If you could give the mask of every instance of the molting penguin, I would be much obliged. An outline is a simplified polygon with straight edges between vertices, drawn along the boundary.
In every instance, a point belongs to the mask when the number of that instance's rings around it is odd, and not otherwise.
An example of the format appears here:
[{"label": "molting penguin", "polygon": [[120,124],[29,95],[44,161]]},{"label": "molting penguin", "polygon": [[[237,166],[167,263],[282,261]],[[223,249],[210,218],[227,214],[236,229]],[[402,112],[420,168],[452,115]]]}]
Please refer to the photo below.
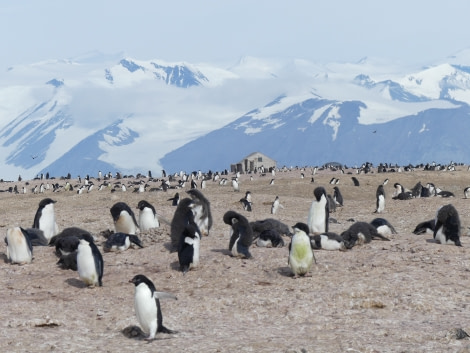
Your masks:
[{"label": "molting penguin", "polygon": [[328,232],[329,214],[328,201],[326,192],[324,188],[320,186],[314,189],[314,193],[315,199],[312,203],[310,209],[308,217],[308,226],[311,233],[319,233]]},{"label": "molting penguin", "polygon": [[160,224],[154,206],[145,200],[140,200],[137,206],[139,210],[139,227],[141,231],[146,231],[155,228],[159,228]]},{"label": "molting penguin", "polygon": [[229,249],[234,257],[246,258],[250,258],[252,257],[249,251],[249,248],[253,241],[253,232],[251,227],[248,221],[245,217],[238,213],[234,211],[228,211],[224,214],[223,219],[224,223],[231,226],[231,234],[229,244]]},{"label": "molting penguin", "polygon": [[136,275],[133,279],[128,282],[135,284],[134,307],[137,318],[142,329],[148,335],[147,340],[153,340],[157,333],[165,333],[169,334],[175,332],[163,326],[163,318],[159,299],[168,298],[176,300],[177,298],[172,294],[164,292],[157,292],[153,282],[144,275]]},{"label": "molting penguin", "polygon": [[196,189],[192,189],[187,191],[192,199],[199,210],[194,209],[195,213],[194,221],[198,226],[201,236],[208,236],[211,228],[213,224],[213,220],[209,200],[204,196],[202,192]]},{"label": "molting penguin", "polygon": [[85,234],[81,240],[78,246],[77,253],[77,267],[79,278],[89,286],[102,286],[103,266],[104,264],[102,256],[99,250],[95,244],[94,245],[93,237]]},{"label": "molting penguin", "polygon": [[383,185],[379,185],[377,188],[376,195],[376,208],[375,213],[381,213],[384,211],[385,207],[385,193]]},{"label": "molting penguin", "polygon": [[434,238],[436,241],[442,244],[454,244],[457,246],[462,246],[460,240],[461,225],[458,213],[454,206],[452,204],[448,204],[443,206],[438,209],[437,214],[435,219]]},{"label": "molting penguin", "polygon": [[112,206],[110,210],[114,223],[115,228],[115,232],[118,233],[136,234],[138,229],[138,225],[134,213],[128,205],[124,202],[117,202]]},{"label": "molting penguin", "polygon": [[392,234],[397,234],[396,230],[394,228],[386,219],[382,218],[376,218],[371,221],[371,225],[375,227],[377,230],[377,232],[383,236],[386,236]]},{"label": "molting penguin", "polygon": [[421,222],[416,226],[413,232],[415,234],[422,234],[426,233],[430,234],[434,234],[435,224],[435,219],[432,219],[427,221]]},{"label": "molting penguin", "polygon": [[33,256],[33,247],[26,232],[21,228],[17,227],[7,229],[7,233],[5,238],[5,242],[7,247],[6,252],[7,258],[13,263],[22,265],[24,264],[31,263]]},{"label": "molting penguin", "polygon": [[385,237],[378,233],[376,228],[372,225],[366,222],[357,222],[352,225],[345,231],[341,235],[345,242],[346,247],[350,249],[357,244],[362,244],[372,242],[370,241],[376,238],[379,238],[383,240],[389,241],[389,239]]},{"label": "molting penguin", "polygon": [[279,233],[276,229],[269,229],[262,231],[257,238],[256,246],[261,247],[269,247],[267,248],[276,247],[283,247],[284,245],[284,241]]},{"label": "molting penguin", "polygon": [[118,251],[125,251],[130,247],[131,243],[136,245],[141,248],[143,248],[142,241],[136,236],[138,235],[124,233],[118,232],[120,233],[113,233],[108,237],[106,241],[103,245],[103,249],[105,252]]},{"label": "molting penguin", "polygon": [[34,219],[32,228],[40,229],[44,232],[44,236],[49,242],[52,237],[58,233],[58,228],[55,217],[54,209],[54,205],[56,201],[49,198],[44,198],[46,199],[41,200]]},{"label": "molting penguin", "polygon": [[289,250],[288,263],[293,273],[295,279],[301,276],[306,276],[310,270],[315,259],[312,245],[310,239],[308,235],[308,226],[303,223],[298,223],[293,226],[294,233],[292,237],[291,241],[289,245]]},{"label": "molting penguin", "polygon": [[200,253],[200,243],[201,237],[199,229],[195,223],[189,223],[185,228],[181,235],[180,242],[178,248],[178,257],[181,271],[185,274],[187,272],[191,269],[196,267],[199,265]]},{"label": "molting penguin", "polygon": [[313,249],[336,250],[344,251],[347,250],[346,246],[342,237],[336,233],[332,232],[325,232],[327,233],[318,234],[310,237],[312,246]]}]

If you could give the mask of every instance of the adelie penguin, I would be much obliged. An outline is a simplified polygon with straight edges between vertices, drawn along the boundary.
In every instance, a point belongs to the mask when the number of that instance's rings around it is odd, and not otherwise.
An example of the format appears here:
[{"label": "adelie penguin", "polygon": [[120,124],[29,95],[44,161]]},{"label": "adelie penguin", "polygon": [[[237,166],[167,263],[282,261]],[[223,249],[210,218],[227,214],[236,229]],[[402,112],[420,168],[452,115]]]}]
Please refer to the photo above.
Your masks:
[{"label": "adelie penguin", "polygon": [[249,248],[253,241],[253,232],[251,227],[247,219],[242,215],[234,211],[228,211],[224,214],[223,219],[224,223],[231,226],[231,232],[229,244],[229,249],[233,257],[248,258],[252,258],[250,251],[249,253]]},{"label": "adelie penguin", "polygon": [[138,229],[138,225],[134,213],[128,205],[124,202],[117,202],[111,207],[110,211],[114,222],[115,232],[117,233],[136,234]]},{"label": "adelie penguin", "polygon": [[200,245],[201,237],[199,229],[195,223],[189,223],[185,228],[181,235],[180,242],[178,248],[178,258],[181,270],[185,275],[190,269],[195,268],[199,265],[200,255]]},{"label": "adelie penguin", "polygon": [[435,222],[434,234],[433,236],[436,241],[442,244],[453,244],[457,246],[462,246],[460,240],[461,226],[459,216],[457,211],[453,205],[449,204],[443,206],[439,208],[436,215]]},{"label": "adelie penguin", "polygon": [[319,233],[328,232],[329,213],[328,200],[326,192],[327,191],[321,186],[314,189],[314,193],[315,199],[312,203],[310,209],[308,217],[308,225],[310,233]]},{"label": "adelie penguin", "polygon": [[12,263],[22,265],[27,264],[32,262],[33,256],[33,247],[31,242],[25,230],[19,227],[15,227],[7,229],[7,233],[5,238],[7,259]]},{"label": "adelie penguin", "polygon": [[49,198],[44,198],[46,199],[41,200],[34,219],[32,228],[34,228],[42,230],[45,238],[49,241],[52,237],[58,233],[58,227],[56,221],[54,210],[54,205],[56,201]]},{"label": "adelie penguin", "polygon": [[352,225],[345,231],[341,235],[344,240],[346,246],[349,250],[356,245],[360,245],[362,244],[371,242],[372,239],[378,238],[382,240],[389,241],[389,239],[378,233],[377,229],[369,223],[365,222],[357,222]]},{"label": "adelie penguin", "polygon": [[386,236],[392,234],[397,234],[396,230],[395,229],[386,219],[382,218],[374,218],[370,223],[371,225],[375,227],[378,233],[385,237]]},{"label": "adelie penguin", "polygon": [[382,184],[378,186],[376,192],[376,208],[375,213],[381,213],[384,211],[385,207],[385,193],[383,185]]},{"label": "adelie penguin", "polygon": [[133,277],[129,282],[135,284],[134,305],[135,313],[142,330],[148,335],[146,340],[154,340],[157,333],[164,333],[169,334],[176,332],[167,328],[163,324],[163,317],[160,304],[160,299],[178,299],[175,295],[165,292],[157,292],[154,284],[150,279],[143,275],[140,274]]},{"label": "adelie penguin", "polygon": [[259,247],[265,247],[270,248],[283,247],[284,245],[284,241],[279,233],[276,229],[269,229],[262,231],[257,238],[256,245]]},{"label": "adelie penguin", "polygon": [[320,234],[314,235],[310,237],[313,250],[314,249],[321,249],[333,251],[334,250],[338,250],[343,251],[347,250],[344,240],[339,234],[332,232],[328,232]]},{"label": "adelie penguin", "polygon": [[188,194],[194,202],[194,208],[196,212],[194,212],[194,220],[197,225],[202,236],[208,236],[211,228],[213,224],[213,221],[210,204],[209,200],[204,196],[202,192],[196,189],[191,189],[187,191]]},{"label": "adelie penguin", "polygon": [[342,195],[338,186],[336,186],[335,185],[334,190],[333,198],[337,206],[343,207],[343,199]]},{"label": "adelie penguin", "polygon": [[159,228],[160,225],[158,217],[155,210],[154,206],[145,200],[140,200],[137,206],[139,210],[139,229],[142,231],[146,231],[155,228]]},{"label": "adelie penguin", "polygon": [[133,234],[119,233],[112,233],[107,239],[103,246],[103,250],[106,252],[119,251],[124,251],[129,248],[131,244],[134,244],[141,248],[143,248],[142,242],[137,236]]},{"label": "adelie penguin", "polygon": [[95,244],[92,236],[85,234],[78,245],[77,256],[77,268],[79,277],[86,285],[91,287],[98,286],[102,286],[103,268],[104,264],[102,256],[99,250]]},{"label": "adelie penguin", "polygon": [[313,247],[308,232],[309,230],[307,224],[298,222],[293,227],[294,232],[289,247],[288,264],[292,271],[294,278],[297,278],[301,276],[308,276],[308,272],[309,272],[315,259],[313,251]]}]

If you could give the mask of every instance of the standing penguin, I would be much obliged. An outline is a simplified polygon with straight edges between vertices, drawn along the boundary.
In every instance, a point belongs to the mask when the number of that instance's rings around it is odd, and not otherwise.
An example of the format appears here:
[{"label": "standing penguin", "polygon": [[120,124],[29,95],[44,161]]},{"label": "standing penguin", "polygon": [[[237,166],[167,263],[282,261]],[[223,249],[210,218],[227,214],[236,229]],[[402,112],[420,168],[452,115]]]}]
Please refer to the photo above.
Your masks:
[{"label": "standing penguin", "polygon": [[376,208],[375,213],[381,213],[384,211],[385,207],[385,193],[384,188],[382,184],[380,184],[377,189],[376,194]]},{"label": "standing penguin", "polygon": [[177,191],[174,196],[174,197],[168,199],[167,201],[172,201],[172,206],[178,206],[180,199],[179,193]]},{"label": "standing penguin", "polygon": [[271,209],[271,214],[276,214],[279,208],[283,208],[282,204],[280,204],[279,197],[280,196],[276,196],[275,199],[272,204]]},{"label": "standing penguin", "polygon": [[52,237],[58,233],[58,227],[56,221],[54,210],[54,205],[56,201],[49,198],[44,198],[46,199],[41,200],[35,216],[32,228],[40,229],[44,232],[44,236],[49,242]]},{"label": "standing penguin", "polygon": [[328,202],[326,191],[323,187],[320,186],[314,189],[314,193],[315,199],[312,203],[310,209],[308,217],[308,225],[310,233],[319,233],[328,232],[329,213]]},{"label": "standing penguin", "polygon": [[176,300],[177,298],[172,294],[165,292],[157,292],[153,282],[145,276],[139,274],[132,278],[129,282],[135,284],[134,306],[135,312],[140,325],[145,333],[148,334],[147,340],[153,340],[158,332],[170,334],[175,332],[163,326],[163,316],[161,310],[159,299],[168,298]]},{"label": "standing penguin", "polygon": [[103,266],[104,264],[102,256],[99,250],[95,244],[91,235],[84,234],[78,246],[77,253],[77,268],[79,277],[83,281],[89,286],[93,287],[97,285],[102,287]]},{"label": "standing penguin", "polygon": [[223,219],[224,223],[231,226],[231,234],[229,244],[229,249],[234,257],[246,258],[250,258],[252,257],[249,251],[249,247],[250,247],[253,241],[253,231],[247,219],[242,215],[234,211],[228,211],[224,214]]},{"label": "standing penguin", "polygon": [[337,206],[343,206],[343,198],[338,186],[336,186],[335,185],[334,190],[333,198]]},{"label": "standing penguin", "polygon": [[308,227],[306,224],[298,222],[293,227],[294,233],[292,237],[291,241],[289,245],[289,250],[288,263],[293,273],[295,279],[301,276],[306,276],[310,270],[315,259],[313,252],[313,248],[310,239],[308,235]]},{"label": "standing penguin", "polygon": [[160,224],[154,206],[145,200],[140,200],[137,206],[139,210],[139,227],[141,231],[146,231],[153,228],[159,228]]},{"label": "standing penguin", "polygon": [[128,205],[124,202],[117,202],[112,206],[110,210],[114,223],[116,233],[120,232],[130,234],[136,234],[138,229],[138,225],[134,213]]},{"label": "standing penguin", "polygon": [[195,205],[200,205],[200,212],[195,213],[195,217],[194,220],[199,228],[201,235],[208,236],[211,228],[213,224],[213,220],[209,200],[204,196],[202,192],[196,189],[191,189],[187,191],[187,192],[193,200]]},{"label": "standing penguin", "polygon": [[13,263],[22,265],[24,264],[31,263],[33,256],[33,247],[26,232],[21,228],[17,227],[7,229],[7,233],[5,238],[5,242],[7,246],[6,254],[8,259]]},{"label": "standing penguin", "polygon": [[180,267],[183,273],[184,274],[192,268],[196,268],[199,264],[200,244],[201,237],[199,229],[195,223],[189,223],[185,228],[181,235],[180,242],[178,248],[178,256]]},{"label": "standing penguin", "polygon": [[457,246],[462,246],[460,241],[461,225],[458,213],[454,206],[452,204],[448,204],[443,206],[439,208],[436,215],[435,222],[434,232],[433,236],[436,241],[442,244],[454,244]]}]

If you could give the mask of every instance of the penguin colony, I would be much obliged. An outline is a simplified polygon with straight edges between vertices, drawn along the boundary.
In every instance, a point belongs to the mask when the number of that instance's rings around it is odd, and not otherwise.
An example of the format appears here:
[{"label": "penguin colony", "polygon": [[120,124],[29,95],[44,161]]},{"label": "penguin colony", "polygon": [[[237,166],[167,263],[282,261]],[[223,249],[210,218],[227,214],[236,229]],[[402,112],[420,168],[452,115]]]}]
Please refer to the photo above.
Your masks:
[{"label": "penguin colony", "polygon": [[[316,262],[314,250],[348,250],[376,239],[390,241],[389,236],[397,234],[395,228],[384,218],[375,218],[370,222],[355,221],[340,234],[328,231],[331,209],[328,205],[327,184],[313,188],[308,184],[313,199],[309,210],[306,206],[305,217],[294,224],[287,225],[274,218],[249,221],[253,196],[250,191],[246,191],[244,202],[227,204],[227,210],[217,222],[223,222],[229,230],[228,254],[234,258],[249,259],[256,258],[255,247],[282,247],[288,242],[288,248],[284,256],[293,278],[309,276]],[[6,230],[5,245],[7,260],[13,264],[26,265],[34,263],[33,250],[35,246],[54,246],[60,267],[77,271],[77,276],[86,286],[97,287],[106,285],[106,265],[95,237],[89,232],[72,224],[60,232],[55,217],[57,203],[53,198],[46,197],[40,201],[31,229],[13,226]],[[213,221],[209,201],[194,182],[185,187],[184,183],[189,179],[185,174],[175,175],[160,180],[151,178],[146,182],[140,180],[138,184],[126,183],[121,179],[114,179],[110,176],[94,190],[88,187],[88,192],[108,191],[114,193],[133,191],[137,193],[144,193],[177,190],[174,197],[166,199],[176,208],[172,218],[168,240],[171,245],[171,250],[176,252],[180,270],[184,276],[201,265],[201,253],[209,250],[204,248],[204,236],[209,236]],[[104,252],[127,251],[131,246],[137,251],[146,245],[138,234],[160,226],[159,216],[154,206],[147,200],[142,200],[133,208],[139,211],[139,217],[135,216],[131,206],[121,201],[116,202],[109,208],[109,218],[115,229],[101,246]],[[164,326],[160,299],[176,299],[175,295],[164,292],[158,292],[150,277],[157,281],[159,274],[151,273],[147,275],[137,274],[128,281],[135,285],[134,304],[135,314],[147,340],[154,340],[158,333],[176,333]],[[434,218],[416,226],[415,234],[431,233],[436,243],[461,246],[461,227],[458,210],[448,202],[437,210]],[[408,190],[396,182],[392,200],[410,200],[414,198],[435,196],[445,198],[455,197],[453,193],[440,190],[430,183],[423,186],[420,182]],[[41,182],[41,187],[31,189],[31,193],[71,192],[82,189],[83,185],[73,185],[68,180],[64,185],[55,184],[52,188]],[[384,205],[385,195],[384,184],[377,187],[375,213],[386,213]],[[220,185],[221,174],[201,175],[192,173],[191,179],[205,181],[203,190],[210,181]],[[344,208],[342,194],[335,178],[332,201],[336,206]],[[279,197],[275,196],[270,211],[272,218],[277,214],[280,206]],[[238,176],[232,180],[233,191],[239,192],[243,184],[238,181],[242,178]],[[353,185],[360,188],[358,178],[352,177]],[[464,197],[468,199],[468,187],[464,191]],[[87,177],[87,186],[94,185]],[[246,202],[251,206],[248,210],[245,206]],[[346,206],[353,200],[346,200]],[[151,187],[152,183],[159,186]]]}]

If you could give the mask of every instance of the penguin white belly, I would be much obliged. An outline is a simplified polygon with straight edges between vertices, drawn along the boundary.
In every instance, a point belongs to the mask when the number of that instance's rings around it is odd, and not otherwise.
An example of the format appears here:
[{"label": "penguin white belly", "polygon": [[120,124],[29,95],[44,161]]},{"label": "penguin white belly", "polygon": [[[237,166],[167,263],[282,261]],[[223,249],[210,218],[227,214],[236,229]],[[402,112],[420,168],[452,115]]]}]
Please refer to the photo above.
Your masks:
[{"label": "penguin white belly", "polygon": [[153,297],[151,292],[145,284],[141,284],[136,287],[135,300],[134,300],[136,316],[143,331],[148,334],[150,339],[152,339],[155,337],[157,329],[157,308],[155,298]]},{"label": "penguin white belly", "polygon": [[39,227],[44,233],[44,235],[48,241],[55,235],[58,233],[58,227],[56,223],[55,218],[54,209],[52,204],[48,205],[47,205],[43,208],[41,216],[39,222]]},{"label": "penguin white belly", "polygon": [[17,228],[8,229],[6,238],[8,243],[7,248],[7,257],[12,263],[23,264],[30,263],[32,260],[32,255],[31,251],[23,234],[20,228],[16,227]]},{"label": "penguin white belly", "polygon": [[190,264],[190,268],[194,268],[198,266],[199,265],[200,257],[200,240],[198,236],[196,234],[195,238],[187,237],[185,237],[185,242],[193,247],[193,254],[192,261]]},{"label": "penguin white belly", "polygon": [[271,240],[267,239],[269,240],[264,240],[260,238],[258,238],[257,241],[257,246],[260,247],[265,247],[270,248],[272,247],[272,243]]},{"label": "penguin white belly", "polygon": [[340,250],[342,247],[342,243],[338,242],[338,241],[333,239],[329,239],[328,236],[324,235],[320,235],[321,239],[321,248],[327,250]]},{"label": "penguin white belly", "polygon": [[153,228],[158,228],[159,226],[159,222],[158,220],[151,209],[147,207],[144,208],[144,209],[140,211],[139,216],[139,224],[141,231],[146,231]]},{"label": "penguin white belly", "polygon": [[[443,232],[444,228],[442,227],[436,232],[435,239],[435,240],[441,244],[445,244],[447,243],[446,239],[446,235]],[[449,244],[452,244],[453,242],[449,240]]]},{"label": "penguin white belly", "polygon": [[383,195],[379,195],[378,200],[377,214],[378,213],[380,213],[384,211],[385,205],[385,199]]},{"label": "penguin white belly", "polygon": [[289,256],[289,262],[292,269],[294,273],[301,275],[306,274],[310,269],[312,265],[313,261],[313,253],[311,249],[310,240],[307,236],[300,239],[297,238],[292,240],[291,249]]},{"label": "penguin white belly", "polygon": [[88,245],[84,245],[80,244],[78,247],[77,258],[77,269],[79,276],[87,285],[92,286],[98,284],[98,275],[96,269],[94,258],[91,249]]},{"label": "penguin white belly", "polygon": [[128,212],[124,211],[122,211],[119,218],[115,223],[115,229],[116,233],[120,232],[128,234],[134,234],[135,236],[137,229],[134,222],[133,218],[130,216]]},{"label": "penguin white belly", "polygon": [[308,225],[311,233],[324,232],[326,231],[325,226],[326,211],[325,208],[326,202],[318,202],[314,201],[311,206],[308,218]]}]

